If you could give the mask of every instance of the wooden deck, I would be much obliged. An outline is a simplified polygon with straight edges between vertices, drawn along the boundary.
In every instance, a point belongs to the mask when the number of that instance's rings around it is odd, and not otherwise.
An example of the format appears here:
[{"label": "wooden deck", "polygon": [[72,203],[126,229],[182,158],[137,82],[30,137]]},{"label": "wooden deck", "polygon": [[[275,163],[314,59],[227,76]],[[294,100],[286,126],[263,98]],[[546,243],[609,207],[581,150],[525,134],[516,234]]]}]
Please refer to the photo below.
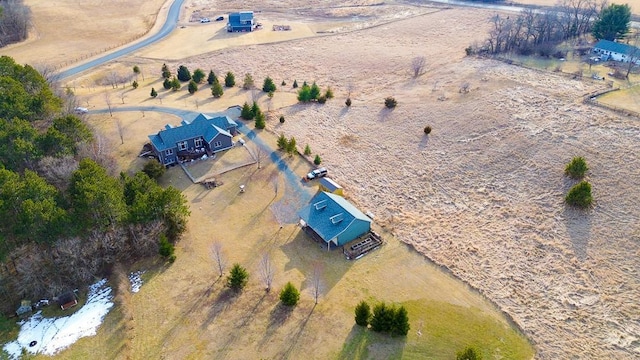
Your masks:
[{"label": "wooden deck", "polygon": [[384,242],[380,236],[380,235],[373,231],[370,231],[368,234],[347,244],[343,248],[343,252],[348,260],[353,260],[358,259],[370,252],[378,248],[384,244]]}]

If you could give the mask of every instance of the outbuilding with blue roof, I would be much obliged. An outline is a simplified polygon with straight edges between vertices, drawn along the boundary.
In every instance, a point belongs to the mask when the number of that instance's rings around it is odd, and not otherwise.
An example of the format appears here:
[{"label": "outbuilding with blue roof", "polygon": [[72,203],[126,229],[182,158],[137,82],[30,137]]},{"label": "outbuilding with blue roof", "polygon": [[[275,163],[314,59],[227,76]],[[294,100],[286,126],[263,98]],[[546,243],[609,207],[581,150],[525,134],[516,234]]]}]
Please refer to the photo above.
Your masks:
[{"label": "outbuilding with blue roof", "polygon": [[326,242],[328,249],[332,244],[335,246],[341,246],[366,234],[371,230],[371,219],[341,196],[322,191],[315,195],[310,202],[310,204],[298,212],[300,223],[304,230],[313,237]]}]

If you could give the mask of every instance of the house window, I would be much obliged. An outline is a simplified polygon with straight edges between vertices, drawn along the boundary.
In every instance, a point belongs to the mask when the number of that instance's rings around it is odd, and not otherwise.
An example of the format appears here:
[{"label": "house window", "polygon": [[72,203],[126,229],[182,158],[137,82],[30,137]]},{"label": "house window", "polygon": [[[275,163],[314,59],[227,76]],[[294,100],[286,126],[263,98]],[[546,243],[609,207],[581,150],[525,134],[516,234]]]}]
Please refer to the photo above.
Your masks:
[{"label": "house window", "polygon": [[196,140],[195,138],[195,147],[198,148],[202,147],[202,140],[201,138],[197,138]]},{"label": "house window", "polygon": [[173,149],[168,149],[165,151],[165,155],[173,155],[174,152]]},{"label": "house window", "polygon": [[214,147],[217,148],[222,146],[222,142],[220,141],[218,141],[214,143]]},{"label": "house window", "polygon": [[183,142],[178,142],[178,149],[179,151],[186,150],[187,148],[187,141],[181,141]]}]

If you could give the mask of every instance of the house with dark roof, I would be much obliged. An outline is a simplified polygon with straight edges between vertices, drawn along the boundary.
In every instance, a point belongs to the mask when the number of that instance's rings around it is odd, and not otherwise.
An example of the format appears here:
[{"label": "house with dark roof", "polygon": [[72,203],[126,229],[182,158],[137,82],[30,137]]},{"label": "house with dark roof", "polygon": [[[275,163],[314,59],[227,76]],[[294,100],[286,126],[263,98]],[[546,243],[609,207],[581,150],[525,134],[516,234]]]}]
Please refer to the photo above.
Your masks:
[{"label": "house with dark roof", "polygon": [[593,52],[599,55],[600,59],[604,61],[608,61],[610,60],[622,62],[628,62],[632,61],[637,64],[640,64],[640,49],[636,47],[622,43],[605,40],[600,40],[594,45]]},{"label": "house with dark roof", "polygon": [[227,32],[251,32],[256,26],[256,24],[253,11],[244,11],[240,12],[230,13],[228,17]]},{"label": "house with dark roof", "polygon": [[310,204],[299,211],[300,224],[305,231],[316,240],[324,241],[329,249],[331,245],[337,246],[341,246],[366,234],[371,230],[371,219],[342,197],[337,195],[326,192],[320,192],[311,199]]},{"label": "house with dark roof", "polygon": [[149,137],[153,152],[160,162],[166,166],[193,159],[202,157],[204,154],[210,156],[217,152],[229,149],[233,146],[233,136],[237,134],[237,123],[226,116],[212,117],[204,114],[200,114],[190,121],[183,120],[179,126],[175,126],[168,124],[156,134],[149,135]]}]

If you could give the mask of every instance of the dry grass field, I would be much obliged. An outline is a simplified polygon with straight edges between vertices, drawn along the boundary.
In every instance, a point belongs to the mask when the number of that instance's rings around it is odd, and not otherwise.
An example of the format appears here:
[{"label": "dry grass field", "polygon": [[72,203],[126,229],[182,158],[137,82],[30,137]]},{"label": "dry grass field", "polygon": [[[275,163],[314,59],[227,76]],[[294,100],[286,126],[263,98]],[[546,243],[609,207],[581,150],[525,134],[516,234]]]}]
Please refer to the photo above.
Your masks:
[{"label": "dry grass field", "polygon": [[[276,2],[218,2],[190,1],[188,10],[220,12],[233,8],[267,9],[264,22],[299,24],[301,38],[288,40],[267,29],[255,34],[227,35],[212,25],[190,24],[165,41],[69,82],[90,109],[105,108],[105,91],[116,106],[157,105],[213,112],[257,97],[264,109],[273,110],[267,125],[270,131],[296,137],[298,144],[309,144],[359,207],[373,212],[385,229],[480,291],[511,316],[533,342],[539,359],[631,359],[639,357],[640,238],[637,182],[640,164],[636,150],[640,133],[639,120],[583,104],[581,97],[605,86],[598,82],[574,80],[551,72],[531,70],[489,60],[464,57],[464,48],[474,41],[484,39],[490,12],[477,9],[443,9],[397,5],[329,8],[320,0],[299,8]],[[132,296],[130,312],[116,313],[99,336],[123,347],[122,353],[85,338],[70,357],[97,347],[105,354],[153,354],[170,358],[188,358],[194,354],[240,358],[250,355],[240,344],[252,344],[265,349],[265,356],[295,358],[302,355],[299,341],[310,347],[305,353],[347,358],[356,350],[347,347],[342,355],[324,345],[356,339],[368,340],[356,331],[329,335],[322,329],[347,322],[345,310],[329,318],[330,299],[367,296],[406,302],[440,296],[431,286],[425,260],[402,261],[382,268],[371,265],[411,251],[395,241],[362,262],[346,263],[336,255],[311,250],[293,226],[278,227],[269,211],[239,217],[239,209],[267,209],[273,189],[272,169],[248,168],[232,174],[226,185],[209,193],[186,183],[178,168],[172,170],[172,184],[184,190],[193,207],[189,232],[178,248],[178,261],[168,269],[151,273],[141,294]],[[256,266],[256,249],[272,248],[280,267],[279,286],[288,279],[304,285],[309,260],[321,258],[329,262],[331,290],[314,311],[308,301],[283,321],[271,295],[263,296],[257,284],[240,299],[218,298],[225,306],[214,305],[222,285],[202,273],[211,264],[206,249],[213,238],[235,245],[232,260]],[[222,73],[252,74],[258,85],[265,76],[288,83],[270,101],[264,94],[229,88],[221,99],[212,99],[206,88],[191,96],[183,89],[176,93],[161,91],[157,100],[147,97],[152,86],[161,89],[161,83],[149,73],[158,73],[163,62],[175,69],[180,64]],[[141,165],[132,158],[150,131],[176,119],[162,115],[115,113],[128,128],[124,145],[115,147],[122,167],[131,170]],[[591,167],[587,177],[594,189],[595,206],[586,212],[566,208],[562,198],[573,183],[563,177],[564,165],[575,156],[584,156]],[[337,97],[324,105],[298,105],[291,85],[294,79],[312,81],[333,89]],[[111,71],[130,72],[133,65],[143,65],[147,78],[138,90],[111,90],[94,84]],[[118,144],[116,126],[109,116],[89,116],[90,120]],[[384,358],[389,356],[418,357],[393,343],[373,352]],[[410,75],[410,62],[416,56],[427,57],[427,72],[415,80]],[[266,322],[254,324],[249,317],[234,313],[237,304],[254,309]],[[375,280],[366,285],[344,276],[348,272],[399,287],[381,290]],[[247,190],[261,193],[236,195],[236,185],[251,180],[264,185]],[[490,307],[476,299],[459,303],[491,313]],[[399,101],[396,110],[384,109],[383,98],[393,96]],[[392,20],[400,6],[410,8],[404,18]],[[405,285],[393,280],[410,272],[414,276]],[[224,331],[228,326],[248,330],[241,335]],[[228,205],[230,212],[214,213],[214,205]],[[303,174],[309,165],[295,163],[296,173]],[[349,91],[354,104],[349,109],[343,105]],[[305,37],[306,31],[323,31],[323,36]],[[415,326],[404,348],[416,341]],[[470,83],[470,93],[458,92],[463,83]],[[124,323],[131,332],[114,333]],[[282,113],[287,119],[283,125],[274,120]],[[426,124],[434,129],[427,137],[422,130]],[[192,39],[191,51],[185,47],[186,39]],[[180,60],[173,48],[187,55]],[[271,44],[247,45],[254,40]],[[286,350],[276,344],[293,343]],[[371,28],[362,29],[364,17]],[[165,311],[172,316],[159,317]]]}]

